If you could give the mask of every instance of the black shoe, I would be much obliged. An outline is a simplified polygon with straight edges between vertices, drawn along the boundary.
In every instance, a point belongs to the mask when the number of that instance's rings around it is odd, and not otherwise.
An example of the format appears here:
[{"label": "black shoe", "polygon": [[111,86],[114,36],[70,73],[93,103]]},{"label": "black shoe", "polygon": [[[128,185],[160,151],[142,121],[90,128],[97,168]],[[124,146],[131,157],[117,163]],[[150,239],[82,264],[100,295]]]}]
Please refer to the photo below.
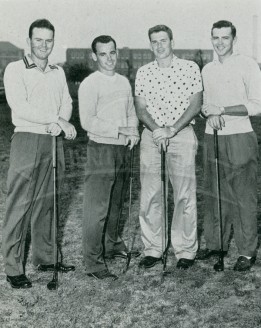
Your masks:
[{"label": "black shoe", "polygon": [[[127,259],[127,256],[128,252],[123,250],[124,251],[118,251],[114,252],[111,254],[105,256],[106,259],[120,258]],[[131,252],[131,256],[136,257],[140,256],[142,254],[137,250],[132,250]]]},{"label": "black shoe", "polygon": [[32,283],[31,282],[25,275],[26,274],[21,274],[23,275],[13,276],[8,276],[7,274],[7,280],[10,284],[12,288],[20,289],[21,288],[30,288],[32,287]]},{"label": "black shoe", "polygon": [[162,260],[162,258],[158,258],[150,256],[146,256],[140,261],[139,266],[139,267],[150,268],[156,265],[157,263],[158,262]]},{"label": "black shoe", "polygon": [[250,269],[254,264],[256,260],[256,257],[253,257],[249,259],[244,256],[239,256],[235,265],[233,269],[236,271],[245,271],[250,270]]},{"label": "black shoe", "polygon": [[[196,256],[196,259],[199,260],[206,260],[212,257],[216,257],[219,256],[221,251],[219,250],[212,250],[205,248],[207,249],[199,250]],[[227,251],[223,251],[223,256],[226,256],[227,255]]]},{"label": "black shoe", "polygon": [[[57,271],[59,272],[66,273],[71,271],[75,271],[75,266],[71,265],[66,265],[62,263],[58,262],[60,263],[57,263]],[[54,271],[54,264],[45,265],[41,264],[39,264],[37,268],[39,272],[40,271],[44,272],[49,271]]]},{"label": "black shoe", "polygon": [[185,270],[192,266],[194,263],[194,259],[190,259],[182,258],[177,262],[177,268]]},{"label": "black shoe", "polygon": [[108,278],[112,278],[112,280],[117,280],[118,278],[118,276],[113,274],[106,269],[104,270],[92,273],[88,273],[87,275],[96,279],[100,280]]}]

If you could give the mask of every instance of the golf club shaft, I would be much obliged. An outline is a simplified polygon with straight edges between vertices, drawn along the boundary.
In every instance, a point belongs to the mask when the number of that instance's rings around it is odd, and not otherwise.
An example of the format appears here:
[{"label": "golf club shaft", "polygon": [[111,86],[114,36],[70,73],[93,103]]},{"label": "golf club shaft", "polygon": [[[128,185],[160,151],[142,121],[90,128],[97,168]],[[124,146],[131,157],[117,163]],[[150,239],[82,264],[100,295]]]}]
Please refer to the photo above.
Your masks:
[{"label": "golf club shaft", "polygon": [[130,233],[131,223],[131,219],[132,211],[131,213],[132,207],[132,194],[133,176],[133,171],[134,153],[134,149],[133,147],[130,151],[130,174],[129,193],[129,199],[128,218],[128,252],[126,262],[126,270],[125,270],[126,272],[128,268],[131,260],[131,238]]},{"label": "golf club shaft", "polygon": [[167,218],[167,204],[166,181],[166,157],[165,152],[163,148],[163,146],[161,146],[161,180],[162,200],[162,250],[163,269],[163,273],[164,272],[166,268],[167,256]]},{"label": "golf club shaft", "polygon": [[58,213],[58,207],[57,186],[57,137],[53,135],[52,140],[52,146],[53,176],[53,239],[53,248],[54,264],[54,268],[53,279],[47,285],[48,289],[57,289],[58,287],[58,267],[57,269],[58,263],[58,252],[57,241],[58,235],[57,237]]},{"label": "golf club shaft", "polygon": [[214,129],[214,140],[215,160],[216,173],[217,185],[217,196],[218,208],[219,228],[220,249],[220,255],[223,259],[223,231],[222,216],[221,197],[220,179],[219,162],[219,152],[218,139],[218,135],[217,130]]}]

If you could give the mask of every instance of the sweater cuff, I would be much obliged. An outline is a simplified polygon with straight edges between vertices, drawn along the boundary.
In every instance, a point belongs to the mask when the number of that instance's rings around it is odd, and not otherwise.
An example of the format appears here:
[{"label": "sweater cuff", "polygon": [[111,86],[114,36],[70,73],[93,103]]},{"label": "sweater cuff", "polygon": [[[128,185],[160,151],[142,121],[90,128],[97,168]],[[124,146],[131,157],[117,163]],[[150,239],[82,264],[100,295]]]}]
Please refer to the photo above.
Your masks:
[{"label": "sweater cuff", "polygon": [[112,133],[112,137],[118,139],[119,137],[119,127],[115,127],[114,129],[113,127]]},{"label": "sweater cuff", "polygon": [[261,106],[260,104],[256,104],[251,102],[247,102],[249,103],[244,104],[248,112],[249,117],[250,116],[254,116],[261,115]]},{"label": "sweater cuff", "polygon": [[59,115],[55,115],[54,118],[54,123],[58,124],[58,123],[60,116]]}]

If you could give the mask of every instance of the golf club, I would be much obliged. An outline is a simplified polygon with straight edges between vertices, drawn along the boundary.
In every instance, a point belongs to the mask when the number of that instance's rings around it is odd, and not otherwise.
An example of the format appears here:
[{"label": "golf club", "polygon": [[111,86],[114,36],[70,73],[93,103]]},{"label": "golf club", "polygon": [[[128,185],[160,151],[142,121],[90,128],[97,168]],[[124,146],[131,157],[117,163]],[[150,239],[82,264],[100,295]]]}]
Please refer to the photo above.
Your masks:
[{"label": "golf club", "polygon": [[47,284],[47,288],[50,290],[56,290],[58,287],[58,251],[57,240],[58,236],[57,234],[58,228],[57,230],[58,222],[58,209],[57,188],[57,140],[56,136],[52,136],[52,147],[53,169],[53,200],[54,204],[53,209],[53,223],[54,253],[53,252],[54,258],[54,268],[53,277],[51,281]]},{"label": "golf club", "polygon": [[134,152],[134,146],[130,151],[130,173],[129,192],[129,198],[128,217],[128,249],[126,261],[126,265],[125,272],[128,270],[131,259],[131,238],[130,234],[131,220],[132,199],[132,194],[133,176],[133,170]]},{"label": "golf club", "polygon": [[223,271],[224,271],[224,261],[223,240],[223,229],[222,225],[221,198],[220,180],[219,163],[219,157],[218,138],[218,134],[216,129],[214,129],[214,141],[215,161],[216,174],[217,186],[217,203],[218,207],[219,227],[219,236],[220,246],[219,257],[218,261],[214,266],[214,270],[218,272]]},{"label": "golf club", "polygon": [[163,148],[163,145],[161,145],[161,184],[162,212],[162,262],[163,264],[162,279],[168,274],[170,274],[170,272],[166,271],[167,260],[168,242],[167,243],[168,237],[168,229],[167,219],[168,221],[167,214],[167,193],[166,186],[167,188],[166,179],[166,154]]}]

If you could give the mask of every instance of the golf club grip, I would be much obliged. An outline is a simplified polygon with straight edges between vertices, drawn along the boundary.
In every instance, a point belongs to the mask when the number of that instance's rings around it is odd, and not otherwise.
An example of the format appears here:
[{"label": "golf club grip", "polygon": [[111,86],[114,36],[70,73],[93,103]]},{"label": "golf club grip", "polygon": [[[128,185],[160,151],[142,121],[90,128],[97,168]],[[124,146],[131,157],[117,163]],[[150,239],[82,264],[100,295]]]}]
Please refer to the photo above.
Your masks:
[{"label": "golf club grip", "polygon": [[163,148],[163,145],[161,145],[161,180],[165,185],[165,152]]},{"label": "golf club grip", "polygon": [[215,159],[219,160],[217,159],[219,159],[218,148],[218,136],[217,131],[218,130],[214,129],[214,143]]},{"label": "golf club grip", "polygon": [[52,139],[52,158],[53,168],[56,168],[57,166],[57,154],[56,156],[57,148],[57,140],[56,136],[53,136]]},{"label": "golf club grip", "polygon": [[161,175],[162,193],[162,202],[163,218],[165,223],[166,217],[166,172],[165,174],[166,169],[165,164],[166,166],[165,154],[165,152],[162,145],[161,148]]},{"label": "golf club grip", "polygon": [[132,180],[133,176],[133,170],[134,156],[134,146],[130,151],[130,177]]}]

